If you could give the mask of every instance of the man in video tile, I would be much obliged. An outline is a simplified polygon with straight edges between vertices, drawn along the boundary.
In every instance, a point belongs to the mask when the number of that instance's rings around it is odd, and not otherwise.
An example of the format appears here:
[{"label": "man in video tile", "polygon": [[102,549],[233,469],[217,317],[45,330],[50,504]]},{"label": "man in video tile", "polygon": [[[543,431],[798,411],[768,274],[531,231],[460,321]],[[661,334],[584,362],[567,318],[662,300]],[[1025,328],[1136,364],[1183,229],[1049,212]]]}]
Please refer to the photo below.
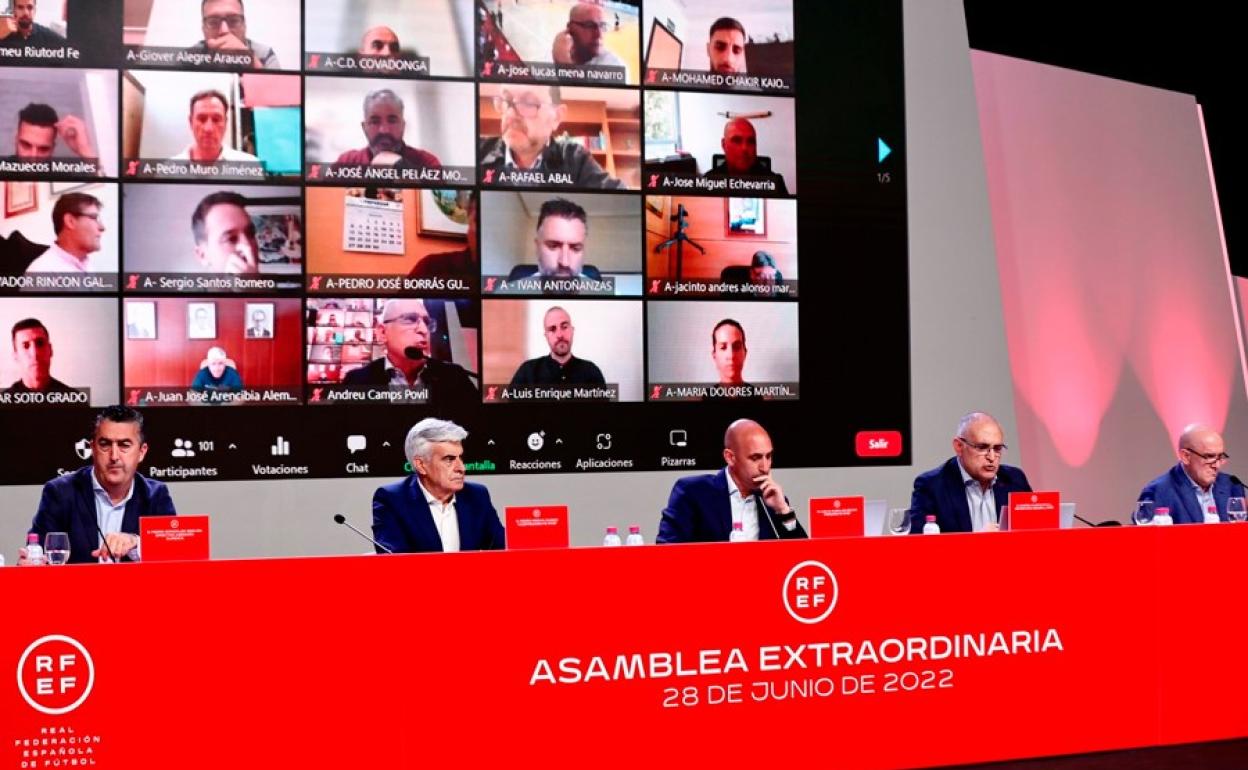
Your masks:
[{"label": "man in video tile", "polygon": [[432,339],[439,326],[421,299],[393,299],[386,302],[374,328],[375,342],[386,347],[386,356],[375,360],[366,366],[349,372],[342,381],[347,386],[399,389],[428,387],[428,403],[439,407],[476,405],[480,402],[479,391],[464,367],[432,358]]},{"label": "man in video tile", "polygon": [[732,177],[748,177],[758,179],[771,179],[775,184],[775,193],[787,194],[787,187],[782,175],[775,173],[758,158],[756,130],[749,120],[742,118],[733,118],[725,124],[721,145],[725,159],[723,164],[706,172],[704,176],[709,179],[716,179]]},{"label": "man in video tile", "polygon": [[11,18],[0,20],[0,32],[4,34],[0,39],[0,48],[22,48],[26,46],[39,47],[59,47],[67,43],[65,39],[49,28],[34,22],[37,2],[33,0],[15,0]]},{"label": "man in video tile", "polygon": [[543,331],[550,350],[549,355],[525,361],[516,371],[510,383],[511,387],[534,385],[568,384],[575,385],[604,385],[605,381],[601,370],[593,362],[573,356],[572,347],[575,330],[570,317],[566,310],[558,306],[548,309],[543,318]]},{"label": "man in video tile", "polygon": [[204,38],[189,49],[192,53],[252,51],[255,68],[280,69],[280,64],[274,51],[271,47],[248,38],[243,0],[201,0],[201,19]]},{"label": "man in video tile", "polygon": [[587,149],[578,143],[553,141],[552,137],[567,114],[567,105],[563,104],[560,86],[551,85],[511,84],[503,88],[500,96],[495,97],[494,106],[501,119],[501,136],[485,139],[480,149],[481,169],[510,172],[527,170],[568,174],[575,186],[587,188],[618,189],[623,187],[623,183],[607,174]]},{"label": "man in video tile", "polygon": [[241,376],[233,364],[226,351],[220,347],[212,347],[207,352],[205,364],[197,373],[191,384],[191,390],[202,393],[214,393],[219,392],[236,393],[242,391],[244,386]]},{"label": "man in video tile", "polygon": [[11,392],[71,392],[72,388],[50,376],[50,370],[53,353],[53,349],[47,329],[39,319],[29,318],[18,322],[12,327],[11,336],[14,360],[21,374],[21,378],[8,387]]},{"label": "man in video tile", "polygon": [[606,20],[606,10],[600,5],[581,1],[571,8],[566,28],[557,35],[553,45],[552,56],[555,63],[567,65],[625,66],[624,62],[604,46],[604,35],[611,26]]},{"label": "man in video tile", "polygon": [[746,51],[747,36],[742,23],[732,17],[721,17],[712,23],[709,32],[707,51],[711,71],[723,74],[747,74]]},{"label": "man in video tile", "polygon": [[229,106],[225,95],[215,90],[205,90],[194,94],[190,99],[188,122],[194,142],[171,159],[204,162],[234,161],[258,162],[258,158],[250,153],[225,147],[223,142],[225,135]]},{"label": "man in video tile", "polygon": [[366,94],[363,104],[364,120],[360,123],[368,142],[367,147],[342,153],[336,162],[340,164],[396,166],[415,169],[440,168],[441,164],[438,158],[428,151],[408,146],[403,141],[406,125],[404,115],[405,106],[401,98],[391,89],[379,89]]},{"label": "man in video tile", "polygon": [[56,242],[26,268],[26,273],[74,273],[91,272],[91,255],[101,249],[101,237],[106,228],[101,219],[101,202],[93,196],[85,193],[66,193],[61,196],[53,207],[52,218]]},{"label": "man in video tile", "polygon": [[257,273],[259,249],[254,222],[246,209],[247,199],[238,193],[223,191],[208,195],[199,203],[192,215],[192,226],[196,258],[210,273],[244,275]]},{"label": "man in video tile", "polygon": [[419,261],[410,272],[408,277],[428,279],[442,277],[476,276],[478,272],[478,192],[474,190],[468,194],[467,223],[467,239],[466,248],[458,250],[428,255]]},{"label": "man in video tile", "polygon": [[401,50],[401,45],[396,33],[387,26],[377,26],[366,31],[362,39],[358,51],[360,55],[382,58],[395,59],[399,57]]},{"label": "man in video tile", "polygon": [[47,160],[52,158],[58,137],[71,152],[83,159],[95,159],[97,154],[84,121],[80,117],[69,115],[61,118],[53,107],[42,103],[29,103],[19,111],[17,131],[15,138],[15,154],[9,160]]}]

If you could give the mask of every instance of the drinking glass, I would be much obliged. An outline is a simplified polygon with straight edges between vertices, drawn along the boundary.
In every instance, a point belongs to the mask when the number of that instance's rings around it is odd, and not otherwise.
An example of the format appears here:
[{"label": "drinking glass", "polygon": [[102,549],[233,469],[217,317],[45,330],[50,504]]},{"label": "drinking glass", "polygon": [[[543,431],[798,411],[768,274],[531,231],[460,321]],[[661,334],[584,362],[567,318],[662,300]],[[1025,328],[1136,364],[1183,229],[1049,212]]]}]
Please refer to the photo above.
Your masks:
[{"label": "drinking glass", "polygon": [[70,555],[70,543],[68,534],[64,532],[49,532],[45,537],[44,548],[48,565],[62,565],[68,562]]},{"label": "drinking glass", "polygon": [[1155,512],[1154,507],[1154,501],[1138,501],[1132,514],[1132,520],[1135,524],[1140,526],[1149,525],[1153,523]]},{"label": "drinking glass", "polygon": [[1248,508],[1244,497],[1229,497],[1227,503],[1227,509],[1228,517],[1234,522],[1241,522],[1248,521]]},{"label": "drinking glass", "polygon": [[888,517],[888,527],[891,534],[896,535],[908,535],[911,530],[911,510],[902,508],[890,509]]}]

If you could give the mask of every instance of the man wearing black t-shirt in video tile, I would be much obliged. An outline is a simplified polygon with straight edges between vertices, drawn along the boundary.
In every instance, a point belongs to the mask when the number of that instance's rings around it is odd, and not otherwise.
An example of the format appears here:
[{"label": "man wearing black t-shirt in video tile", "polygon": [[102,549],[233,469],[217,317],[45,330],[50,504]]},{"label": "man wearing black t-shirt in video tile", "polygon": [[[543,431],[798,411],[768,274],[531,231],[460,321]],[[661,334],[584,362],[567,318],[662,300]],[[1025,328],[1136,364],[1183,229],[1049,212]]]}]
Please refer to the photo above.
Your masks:
[{"label": "man wearing black t-shirt in video tile", "polygon": [[534,385],[568,384],[575,385],[605,385],[604,377],[599,367],[590,361],[572,356],[572,346],[575,329],[568,313],[562,307],[551,307],[544,315],[543,329],[550,351],[549,355],[525,361],[517,370],[510,383],[511,387]]}]

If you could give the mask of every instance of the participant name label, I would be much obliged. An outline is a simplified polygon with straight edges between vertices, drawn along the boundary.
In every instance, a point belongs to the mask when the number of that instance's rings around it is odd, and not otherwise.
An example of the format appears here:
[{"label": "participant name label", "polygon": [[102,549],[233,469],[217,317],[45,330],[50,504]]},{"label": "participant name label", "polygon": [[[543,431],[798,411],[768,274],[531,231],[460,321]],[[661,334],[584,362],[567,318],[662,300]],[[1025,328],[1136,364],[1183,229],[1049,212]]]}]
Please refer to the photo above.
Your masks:
[{"label": "participant name label", "polygon": [[126,159],[123,177],[144,179],[215,178],[235,180],[264,179],[269,175],[260,161],[224,161],[204,162],[188,160],[160,159]]},{"label": "participant name label", "polygon": [[593,385],[582,385],[564,384],[512,386],[505,384],[486,384],[484,399],[486,403],[582,401],[619,401],[619,384]]},{"label": "participant name label", "polygon": [[567,294],[613,296],[615,292],[615,278],[610,276],[597,279],[582,277],[552,277],[534,276],[512,280],[508,280],[505,276],[484,276],[482,280],[482,293],[497,295],[522,295]]},{"label": "participant name label", "polygon": [[414,168],[401,165],[391,166],[311,162],[306,165],[306,180],[312,182],[374,181],[399,184],[420,185],[450,185],[463,186],[475,184],[477,171],[474,167],[450,166]]},{"label": "participant name label", "polygon": [[799,384],[795,382],[782,383],[741,384],[671,383],[651,384],[648,396],[648,401],[697,401],[729,399],[797,400],[800,396]]},{"label": "participant name label", "polygon": [[393,58],[354,54],[339,54],[319,52],[305,54],[305,67],[308,71],[327,72],[365,73],[371,75],[388,75],[412,78],[426,77],[430,75],[430,59],[426,57],[407,57]]},{"label": "participant name label", "polygon": [[625,84],[627,72],[624,66],[580,65],[569,65],[549,63],[503,63],[490,61],[482,63],[481,78],[485,80],[498,81],[531,80],[595,84],[611,83],[616,84]]},{"label": "participant name label", "polygon": [[652,68],[647,70],[645,82],[647,86],[693,87],[712,89],[782,94],[791,94],[794,88],[793,78],[785,76],[740,74],[724,74],[706,71],[693,71]]}]

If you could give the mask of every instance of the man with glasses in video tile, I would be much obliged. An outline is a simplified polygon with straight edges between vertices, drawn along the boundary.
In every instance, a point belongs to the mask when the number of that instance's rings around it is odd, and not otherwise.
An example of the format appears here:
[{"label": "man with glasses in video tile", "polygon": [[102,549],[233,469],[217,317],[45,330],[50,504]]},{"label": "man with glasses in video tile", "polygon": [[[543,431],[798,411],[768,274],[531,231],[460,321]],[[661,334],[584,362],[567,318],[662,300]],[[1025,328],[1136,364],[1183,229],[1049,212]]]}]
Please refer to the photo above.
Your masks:
[{"label": "man with glasses in video tile", "polygon": [[280,69],[280,64],[275,52],[271,47],[248,38],[243,0],[201,0],[201,16],[204,38],[189,49],[193,53],[221,52],[225,53],[249,51],[253,54],[254,67],[264,69]]},{"label": "man with glasses in video tile", "polygon": [[1139,501],[1153,501],[1155,508],[1168,507],[1174,524],[1199,523],[1206,521],[1205,513],[1216,513],[1218,521],[1228,521],[1227,502],[1229,498],[1246,496],[1244,487],[1235,476],[1220,472],[1230,457],[1225,451],[1224,438],[1209,425],[1191,424],[1184,429],[1177,443],[1178,463],[1145,486],[1138,497]]},{"label": "man with glasses in video tile", "polygon": [[466,370],[457,364],[432,358],[432,342],[440,327],[422,299],[393,299],[385,302],[383,309],[375,324],[374,337],[376,343],[385,346],[386,355],[344,376],[343,384],[356,387],[389,388],[393,390],[428,387],[428,403],[439,408],[480,404],[479,391]]},{"label": "man with glasses in video tile", "polygon": [[532,171],[567,175],[572,186],[591,189],[620,189],[624,183],[608,175],[586,148],[574,141],[562,142],[551,139],[566,116],[568,108],[563,102],[559,86],[521,84],[508,84],[493,101],[501,122],[501,136],[485,139],[480,149],[481,170],[499,172]]},{"label": "man with glasses in video tile", "polygon": [[604,37],[610,26],[606,19],[606,11],[602,6],[581,1],[571,8],[566,28],[557,35],[552,48],[552,58],[555,63],[566,65],[587,65],[625,67],[624,62],[604,45]]},{"label": "man with glasses in video tile", "polygon": [[1003,429],[995,418],[985,412],[971,412],[960,419],[952,444],[955,456],[937,468],[919,475],[915,480],[911,503],[911,534],[921,534],[927,515],[934,515],[941,532],[978,532],[999,530],[998,517],[1001,507],[1007,505],[1009,493],[1033,491],[1022,469],[1001,463],[1006,448]]}]

